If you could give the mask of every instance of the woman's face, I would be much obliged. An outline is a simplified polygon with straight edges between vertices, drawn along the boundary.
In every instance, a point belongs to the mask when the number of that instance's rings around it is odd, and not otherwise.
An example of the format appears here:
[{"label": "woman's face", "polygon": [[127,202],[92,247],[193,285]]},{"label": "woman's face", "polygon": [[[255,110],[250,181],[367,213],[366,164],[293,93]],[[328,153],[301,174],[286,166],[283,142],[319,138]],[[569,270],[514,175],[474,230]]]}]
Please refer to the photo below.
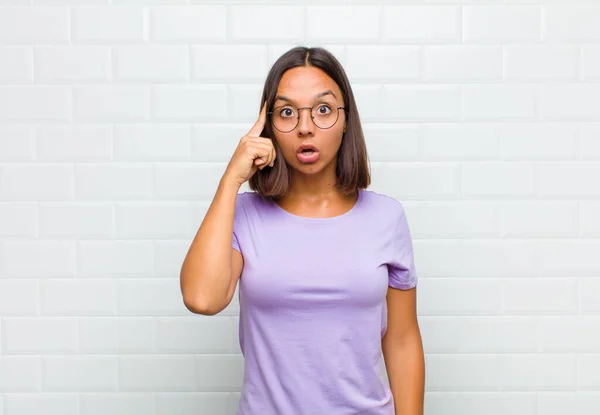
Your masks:
[{"label": "woman's face", "polygon": [[[273,124],[279,117],[279,122],[291,126],[280,130],[292,128],[299,114],[298,125],[292,130],[288,132],[283,132],[273,128],[274,133],[285,160],[292,169],[305,174],[313,174],[321,171],[326,167],[330,167],[335,175],[335,164],[338,150],[341,144],[346,121],[344,109],[337,109],[345,104],[340,90],[336,83],[321,69],[312,67],[296,67],[285,72],[279,83],[271,117]],[[310,108],[297,110],[301,107],[313,107],[313,114],[317,123],[321,126],[327,126],[329,122],[337,119],[331,128],[325,129],[320,128],[312,121]],[[306,145],[311,145],[317,150],[313,153],[299,151]]]}]

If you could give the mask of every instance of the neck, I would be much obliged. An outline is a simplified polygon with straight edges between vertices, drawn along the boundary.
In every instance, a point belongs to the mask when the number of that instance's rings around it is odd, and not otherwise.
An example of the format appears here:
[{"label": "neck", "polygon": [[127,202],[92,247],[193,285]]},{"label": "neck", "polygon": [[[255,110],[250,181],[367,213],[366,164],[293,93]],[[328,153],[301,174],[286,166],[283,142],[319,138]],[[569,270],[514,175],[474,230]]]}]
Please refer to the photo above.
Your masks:
[{"label": "neck", "polygon": [[329,198],[342,195],[336,185],[335,164],[332,164],[318,173],[309,175],[301,173],[295,170],[291,169],[291,182],[286,194],[289,198],[305,198],[309,199],[320,198]]}]

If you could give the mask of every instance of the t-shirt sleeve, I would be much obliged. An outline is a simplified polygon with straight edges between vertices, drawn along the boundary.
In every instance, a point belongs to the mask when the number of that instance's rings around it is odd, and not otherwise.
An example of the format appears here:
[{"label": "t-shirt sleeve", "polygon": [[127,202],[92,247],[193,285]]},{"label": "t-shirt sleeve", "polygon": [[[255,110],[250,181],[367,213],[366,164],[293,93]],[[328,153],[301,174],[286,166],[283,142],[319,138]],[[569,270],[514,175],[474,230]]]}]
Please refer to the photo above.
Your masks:
[{"label": "t-shirt sleeve", "polygon": [[388,285],[394,288],[405,290],[411,289],[417,285],[417,275],[414,260],[412,239],[406,215],[403,206],[401,206],[399,214],[392,229],[391,255],[391,259],[388,264]]},{"label": "t-shirt sleeve", "polygon": [[236,201],[235,213],[234,218],[232,241],[232,247],[241,253],[241,251],[239,236],[242,231],[242,219],[245,213],[242,204],[243,196],[238,194]]}]

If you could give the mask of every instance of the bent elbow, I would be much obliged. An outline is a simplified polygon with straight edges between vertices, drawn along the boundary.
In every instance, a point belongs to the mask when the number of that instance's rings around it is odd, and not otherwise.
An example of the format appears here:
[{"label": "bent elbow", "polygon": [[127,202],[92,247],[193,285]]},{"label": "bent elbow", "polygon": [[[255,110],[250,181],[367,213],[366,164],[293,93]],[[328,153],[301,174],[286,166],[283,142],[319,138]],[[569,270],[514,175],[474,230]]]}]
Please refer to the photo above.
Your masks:
[{"label": "bent elbow", "polygon": [[193,313],[202,315],[211,316],[218,314],[221,310],[216,307],[212,306],[206,302],[200,300],[195,296],[185,295],[184,293],[183,297],[183,301],[185,306],[189,311]]}]

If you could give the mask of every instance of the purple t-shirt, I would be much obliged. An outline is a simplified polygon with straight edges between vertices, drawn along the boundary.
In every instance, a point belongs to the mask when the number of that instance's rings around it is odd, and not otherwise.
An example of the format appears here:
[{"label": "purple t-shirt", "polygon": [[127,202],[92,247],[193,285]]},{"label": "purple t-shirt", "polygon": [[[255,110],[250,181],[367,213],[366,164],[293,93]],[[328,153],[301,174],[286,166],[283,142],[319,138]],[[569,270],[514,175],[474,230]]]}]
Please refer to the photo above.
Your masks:
[{"label": "purple t-shirt", "polygon": [[391,197],[368,190],[360,190],[356,205],[343,215],[327,218],[310,218],[294,215],[281,208],[271,198],[263,198],[253,192],[238,193],[234,223],[233,247],[243,254],[244,265],[239,284],[240,319],[239,324],[239,341],[245,360],[244,378],[237,415],[359,415],[394,415],[393,397],[384,376],[381,341],[387,327],[387,311],[386,296],[388,286],[405,290],[414,287],[417,282],[410,231],[402,204]]}]

